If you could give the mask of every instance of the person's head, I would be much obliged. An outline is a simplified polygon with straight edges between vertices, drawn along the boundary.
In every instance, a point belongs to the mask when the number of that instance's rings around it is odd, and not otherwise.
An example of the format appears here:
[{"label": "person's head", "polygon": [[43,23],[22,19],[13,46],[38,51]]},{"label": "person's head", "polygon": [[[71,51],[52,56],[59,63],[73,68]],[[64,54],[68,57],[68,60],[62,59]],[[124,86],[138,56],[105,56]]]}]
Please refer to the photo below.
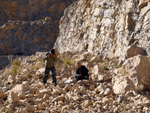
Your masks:
[{"label": "person's head", "polygon": [[81,62],[78,62],[77,64],[78,68],[81,68]]},{"label": "person's head", "polygon": [[55,54],[55,50],[53,49],[51,49],[51,54]]}]

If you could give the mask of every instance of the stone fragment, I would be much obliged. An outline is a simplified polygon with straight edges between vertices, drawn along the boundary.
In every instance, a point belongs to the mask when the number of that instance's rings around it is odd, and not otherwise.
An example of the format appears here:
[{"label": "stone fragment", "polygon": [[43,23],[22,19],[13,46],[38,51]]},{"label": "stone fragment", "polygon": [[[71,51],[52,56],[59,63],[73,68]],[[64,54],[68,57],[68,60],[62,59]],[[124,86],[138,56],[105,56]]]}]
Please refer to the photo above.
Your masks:
[{"label": "stone fragment", "polygon": [[20,98],[13,92],[10,92],[9,97],[8,95],[8,99],[9,103],[19,103],[20,102]]},{"label": "stone fragment", "polygon": [[89,100],[85,100],[84,103],[84,107],[87,108],[91,105],[93,104],[92,101]]},{"label": "stone fragment", "polygon": [[69,85],[68,85],[62,90],[67,91],[69,91],[72,87]]},{"label": "stone fragment", "polygon": [[0,99],[3,99],[5,94],[4,95],[4,91],[1,89],[3,88],[0,88]]},{"label": "stone fragment", "polygon": [[11,75],[9,75],[8,79],[8,83],[13,84],[15,81],[15,77]]},{"label": "stone fragment", "polygon": [[36,72],[36,76],[40,77],[39,78],[43,77],[45,70],[45,68],[41,68]]},{"label": "stone fragment", "polygon": [[94,75],[98,75],[99,71],[99,69],[98,65],[95,65],[92,71],[92,72]]},{"label": "stone fragment", "polygon": [[60,95],[62,96],[59,96],[53,99],[52,102],[58,101],[57,102],[59,101],[63,101],[64,97],[64,95]]},{"label": "stone fragment", "polygon": [[60,89],[54,89],[52,93],[54,95],[59,95],[63,93],[64,92]]},{"label": "stone fragment", "polygon": [[142,48],[136,46],[136,45],[132,45],[127,48],[127,53],[126,58],[128,58],[136,56],[139,54],[142,55],[147,55],[146,51]]}]

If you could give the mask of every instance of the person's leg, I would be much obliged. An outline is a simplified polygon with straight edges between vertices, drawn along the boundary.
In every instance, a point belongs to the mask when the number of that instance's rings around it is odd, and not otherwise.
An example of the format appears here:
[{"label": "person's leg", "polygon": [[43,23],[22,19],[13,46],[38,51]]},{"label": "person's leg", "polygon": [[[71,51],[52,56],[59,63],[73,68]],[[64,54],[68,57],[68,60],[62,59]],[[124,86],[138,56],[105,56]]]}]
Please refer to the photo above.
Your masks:
[{"label": "person's leg", "polygon": [[51,69],[53,82],[56,86],[57,85],[56,78],[56,72],[55,67],[52,67]]},{"label": "person's leg", "polygon": [[89,79],[89,75],[85,76],[84,78],[88,80]]},{"label": "person's leg", "polygon": [[81,76],[77,76],[76,81],[81,80],[84,78]]},{"label": "person's leg", "polygon": [[43,83],[46,84],[49,74],[50,69],[46,67],[45,68],[45,72],[43,78]]}]

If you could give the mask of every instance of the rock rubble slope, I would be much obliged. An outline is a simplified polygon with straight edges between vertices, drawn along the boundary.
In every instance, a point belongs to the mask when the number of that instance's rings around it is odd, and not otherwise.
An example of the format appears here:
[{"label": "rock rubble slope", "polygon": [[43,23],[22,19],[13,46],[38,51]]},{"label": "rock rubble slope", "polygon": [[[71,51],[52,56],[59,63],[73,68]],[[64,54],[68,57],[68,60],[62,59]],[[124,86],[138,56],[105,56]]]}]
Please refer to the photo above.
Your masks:
[{"label": "rock rubble slope", "polygon": [[[142,113],[146,113],[150,112],[150,100],[148,91],[143,92],[135,90],[133,86],[131,86],[129,78],[121,78],[122,76],[117,75],[113,72],[117,67],[118,60],[116,59],[110,61],[101,59],[97,57],[94,57],[88,53],[79,54],[75,53],[65,53],[58,56],[58,61],[56,62],[57,78],[58,85],[56,87],[52,82],[52,78],[50,77],[46,86],[43,86],[42,81],[42,77],[44,73],[44,63],[42,60],[44,53],[38,53],[29,57],[21,57],[12,61],[12,66],[8,67],[0,72],[1,77],[0,82],[4,84],[0,84],[0,111],[6,113],[71,113],[69,112],[76,113],[92,113],[124,113],[129,112]],[[90,76],[90,80],[84,80],[76,82],[74,79],[74,75],[76,67],[75,62],[80,60],[86,66],[88,67]]]}]

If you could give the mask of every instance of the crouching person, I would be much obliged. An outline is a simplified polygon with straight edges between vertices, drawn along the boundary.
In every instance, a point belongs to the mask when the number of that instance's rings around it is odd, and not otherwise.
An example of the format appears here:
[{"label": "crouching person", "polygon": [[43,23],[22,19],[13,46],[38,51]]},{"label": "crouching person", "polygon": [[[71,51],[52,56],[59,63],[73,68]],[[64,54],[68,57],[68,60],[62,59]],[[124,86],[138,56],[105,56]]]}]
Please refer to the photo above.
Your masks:
[{"label": "crouching person", "polygon": [[55,60],[56,62],[56,57],[55,50],[53,49],[49,52],[51,53],[47,53],[45,58],[43,59],[46,61],[45,72],[43,78],[43,84],[46,84],[49,74],[50,70],[52,72],[52,76],[53,82],[56,86],[57,85],[56,78],[56,71],[54,65]]},{"label": "crouching person", "polygon": [[76,75],[75,74],[76,81],[85,79],[89,79],[89,73],[88,75],[89,70],[84,66],[80,64],[82,63],[78,62],[77,64]]}]

